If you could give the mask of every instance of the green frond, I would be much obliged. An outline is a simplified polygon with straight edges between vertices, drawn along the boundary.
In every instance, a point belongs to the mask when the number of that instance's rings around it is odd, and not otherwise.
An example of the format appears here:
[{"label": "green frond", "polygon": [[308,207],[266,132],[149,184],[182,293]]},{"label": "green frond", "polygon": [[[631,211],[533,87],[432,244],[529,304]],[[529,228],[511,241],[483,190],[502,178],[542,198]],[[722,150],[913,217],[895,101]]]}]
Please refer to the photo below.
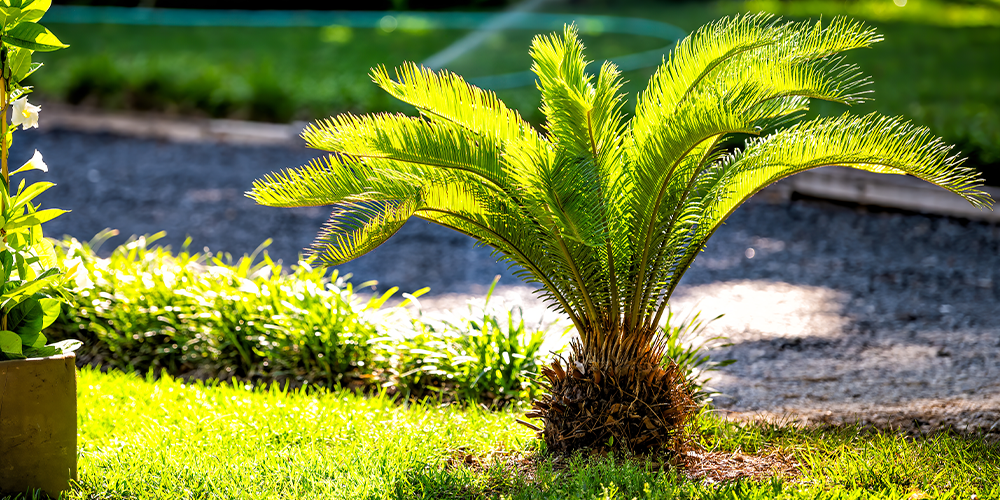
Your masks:
[{"label": "green frond", "polygon": [[991,203],[989,195],[981,190],[983,181],[976,169],[960,166],[964,159],[950,154],[952,147],[930,133],[927,128],[915,126],[898,118],[883,116],[873,113],[860,117],[847,114],[832,118],[821,118],[801,123],[766,137],[749,141],[746,148],[724,159],[721,167],[725,172],[711,196],[713,202],[706,207],[707,227],[718,223],[750,196],[772,183],[796,173],[817,167],[839,165],[881,173],[909,174],[953,192],[981,209]]},{"label": "green frond", "polygon": [[604,63],[596,78],[586,73],[587,62],[582,54],[584,49],[573,26],[567,26],[561,35],[539,36],[534,39],[531,50],[534,63],[532,69],[538,77],[548,137],[553,146],[549,154],[536,156],[537,173],[529,182],[536,196],[528,199],[547,210],[536,218],[566,239],[550,250],[566,256],[570,265],[566,270],[577,279],[577,286],[586,290],[587,316],[591,322],[602,322],[601,315],[617,315],[619,306],[603,307],[605,313],[598,312],[595,303],[617,302],[619,275],[618,267],[627,268],[631,240],[628,230],[628,182],[623,143],[626,124],[622,110],[624,99],[620,74],[615,65]]},{"label": "green frond", "polygon": [[[501,162],[502,150],[497,142],[486,137],[478,137],[464,129],[448,123],[436,123],[402,115],[380,114],[361,116],[344,114],[334,118],[320,121],[309,125],[302,134],[309,147],[341,153],[356,158],[374,158],[418,166],[469,172],[478,176],[499,191],[512,195],[511,184]],[[405,170],[405,165],[397,168]]]},{"label": "green frond", "polygon": [[403,178],[387,178],[377,175],[370,165],[357,161],[351,161],[342,156],[330,155],[324,158],[313,159],[307,165],[265,175],[262,179],[254,180],[252,190],[245,195],[261,205],[281,207],[323,206],[355,201],[400,200],[410,198],[416,195],[419,188]]},{"label": "green frond", "polygon": [[397,232],[414,212],[418,204],[416,199],[386,201],[360,202],[338,205],[333,212],[309,250],[322,265],[330,266],[342,264],[361,256],[376,248]]},{"label": "green frond", "polygon": [[656,107],[662,106],[671,111],[690,90],[715,69],[739,54],[757,48],[780,41],[780,29],[773,14],[761,14],[727,17],[704,26],[679,42],[675,47],[668,58],[654,73],[646,90],[639,95],[636,114],[641,115]]},{"label": "green frond", "polygon": [[541,110],[546,118],[545,126],[550,140],[569,155],[579,156],[594,153],[592,137],[587,122],[592,118],[594,90],[592,83],[593,77],[586,73],[587,62],[583,55],[584,47],[578,38],[575,26],[566,26],[562,35],[538,35],[533,39],[530,51],[533,62],[532,70],[538,78],[537,84],[542,96]]},{"label": "green frond", "polygon": [[436,72],[409,62],[395,70],[396,81],[392,79],[384,66],[373,68],[371,75],[374,82],[395,98],[414,106],[423,114],[433,120],[451,121],[481,136],[490,137],[499,142],[534,137],[538,134],[517,112],[506,107],[492,91],[484,90],[467,83],[462,77],[446,70]]},{"label": "green frond", "polygon": [[807,60],[813,60],[825,58],[835,54],[850,50],[869,47],[875,43],[881,42],[883,38],[874,28],[866,25],[862,22],[853,20],[842,16],[837,16],[824,28],[821,21],[812,22],[808,21],[791,24],[789,31],[791,39],[789,54],[792,59]]},{"label": "green frond", "polygon": [[756,15],[727,19],[698,31],[681,43],[654,76],[643,95],[631,124],[630,157],[634,164],[633,231],[640,236],[636,251],[641,255],[636,264],[642,282],[656,274],[656,279],[645,285],[645,292],[634,291],[636,298],[653,296],[657,285],[668,282],[673,271],[659,252],[677,247],[671,233],[693,193],[692,186],[711,162],[700,161],[712,154],[711,146],[729,134],[742,133],[755,134],[766,128],[777,126],[808,108],[809,100],[814,98],[850,104],[863,99],[859,89],[868,83],[855,66],[843,64],[841,57],[831,57],[839,51],[866,46],[879,39],[874,32],[860,24],[837,19],[825,29],[818,23],[778,23],[769,15]]},{"label": "green frond", "polygon": [[421,207],[415,214],[420,217],[456,230],[494,248],[504,259],[525,271],[517,273],[528,281],[540,284],[547,290],[542,296],[556,302],[579,323],[577,314],[582,310],[581,290],[568,274],[559,272],[571,265],[561,252],[554,250],[558,245],[558,236],[540,225],[531,223],[531,217],[524,212],[524,207],[509,203],[474,184],[461,182],[449,185],[437,185],[425,191]]},{"label": "green frond", "polygon": [[678,271],[668,290],[668,294],[709,238],[731,213],[751,196],[772,183],[799,172],[825,166],[842,166],[880,173],[909,174],[953,192],[979,208],[988,208],[992,202],[990,196],[980,189],[984,181],[975,169],[961,166],[962,158],[949,154],[952,148],[923,128],[897,118],[882,116],[875,113],[859,117],[846,114],[839,117],[817,119],[802,123],[762,138],[750,140],[745,149],[728,156],[706,172],[698,189],[702,191],[688,208],[703,213],[697,225],[679,229],[690,231],[682,237],[689,239],[677,264]]},{"label": "green frond", "polygon": [[771,15],[763,13],[726,18],[705,26],[678,43],[668,59],[654,74],[647,89],[640,94],[636,115],[643,115],[657,108],[672,111],[704,82],[714,80],[714,73],[751,64],[744,73],[748,74],[767,69],[763,62],[778,63],[785,61],[792,63],[803,63],[825,58],[843,51],[866,47],[881,40],[881,36],[864,24],[837,17],[824,29],[821,22],[781,23]]}]

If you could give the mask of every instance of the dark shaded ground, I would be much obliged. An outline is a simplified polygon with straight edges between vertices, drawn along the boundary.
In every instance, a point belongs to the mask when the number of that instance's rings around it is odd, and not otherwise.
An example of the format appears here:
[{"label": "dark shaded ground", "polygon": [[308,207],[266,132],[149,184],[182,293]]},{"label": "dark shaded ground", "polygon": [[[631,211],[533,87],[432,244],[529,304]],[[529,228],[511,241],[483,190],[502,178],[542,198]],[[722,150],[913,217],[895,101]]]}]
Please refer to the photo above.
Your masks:
[{"label": "dark shaded ground", "polygon": [[[257,206],[242,194],[252,186],[252,181],[272,171],[305,164],[316,152],[302,148],[236,146],[221,144],[177,144],[107,135],[91,135],[60,131],[45,133],[31,131],[19,134],[11,158],[12,164],[29,158],[33,149],[41,150],[51,171],[46,175],[32,171],[32,175],[58,184],[39,199],[45,207],[59,207],[73,211],[45,225],[49,236],[69,235],[87,240],[106,227],[120,230],[122,234],[105,245],[104,254],[129,235],[168,232],[162,242],[178,249],[187,235],[192,238],[192,249],[210,248],[215,253],[227,252],[236,256],[250,253],[268,237],[274,240],[269,249],[271,257],[293,264],[302,250],[309,245],[329,214],[325,208],[283,209]],[[388,286],[399,286],[406,292],[430,285],[435,292],[462,292],[479,290],[507,268],[496,264],[485,248],[475,248],[471,240],[453,231],[414,219],[386,245],[366,256],[341,267],[341,272],[351,272],[360,280],[376,279]]]}]

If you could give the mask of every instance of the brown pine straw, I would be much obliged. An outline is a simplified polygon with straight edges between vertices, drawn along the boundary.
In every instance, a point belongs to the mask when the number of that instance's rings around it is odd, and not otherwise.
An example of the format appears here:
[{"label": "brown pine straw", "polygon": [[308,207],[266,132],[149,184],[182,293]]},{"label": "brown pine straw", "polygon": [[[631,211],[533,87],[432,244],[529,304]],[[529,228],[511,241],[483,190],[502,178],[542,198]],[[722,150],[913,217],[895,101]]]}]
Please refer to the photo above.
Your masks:
[{"label": "brown pine straw", "polygon": [[[740,451],[730,452],[713,452],[702,450],[689,450],[665,462],[647,461],[646,457],[634,456],[626,458],[640,468],[646,468],[650,471],[668,470],[673,467],[690,480],[711,484],[731,482],[740,480],[765,481],[776,476],[791,481],[801,475],[801,464],[789,452],[776,449],[772,449],[755,454],[748,454]],[[471,454],[464,448],[453,449],[444,465],[449,468],[467,468],[476,473],[483,473],[499,462],[505,469],[520,476],[528,483],[535,482],[537,467],[546,460],[534,453],[526,453],[508,449],[502,444],[497,448],[482,455]],[[551,460],[554,471],[567,471],[566,458],[558,455]],[[603,452],[594,451],[590,454],[594,457],[602,456]]]},{"label": "brown pine straw", "polygon": [[740,452],[706,452],[688,451],[680,456],[680,468],[684,475],[693,480],[700,480],[708,484],[722,483],[743,479],[762,481],[775,477],[789,479],[800,475],[801,464],[790,454],[776,449],[758,454],[747,454]]}]

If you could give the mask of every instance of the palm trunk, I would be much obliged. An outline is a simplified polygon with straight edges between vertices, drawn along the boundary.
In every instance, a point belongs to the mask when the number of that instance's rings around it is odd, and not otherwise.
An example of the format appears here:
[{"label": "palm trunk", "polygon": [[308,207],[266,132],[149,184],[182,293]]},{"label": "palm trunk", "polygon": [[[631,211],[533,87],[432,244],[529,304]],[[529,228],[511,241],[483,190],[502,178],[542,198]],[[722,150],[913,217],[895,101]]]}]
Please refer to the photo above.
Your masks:
[{"label": "palm trunk", "polygon": [[[550,451],[564,453],[586,448],[625,450],[635,453],[659,450],[678,451],[683,447],[685,427],[696,407],[683,372],[674,362],[663,364],[663,349],[658,336],[651,342],[647,341],[644,349],[628,349],[622,354],[615,354],[618,342],[607,342],[601,350],[609,352],[587,352],[585,345],[574,339],[565,365],[559,359],[541,372],[548,386],[548,393],[535,402],[527,417],[543,419],[544,426],[540,433]],[[623,338],[616,335],[604,338]]]}]

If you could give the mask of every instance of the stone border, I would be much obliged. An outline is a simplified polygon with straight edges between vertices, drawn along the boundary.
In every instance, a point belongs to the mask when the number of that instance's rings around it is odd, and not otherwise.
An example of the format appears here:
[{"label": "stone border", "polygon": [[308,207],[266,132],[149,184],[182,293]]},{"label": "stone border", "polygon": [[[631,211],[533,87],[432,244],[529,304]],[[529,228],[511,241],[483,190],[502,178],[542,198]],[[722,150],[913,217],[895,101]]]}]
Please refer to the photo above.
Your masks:
[{"label": "stone border", "polygon": [[[878,174],[852,169],[836,167],[824,167],[792,176],[768,188],[770,196],[786,198],[795,193],[820,198],[877,206],[895,208],[919,212],[992,222],[1000,222],[1000,211],[977,208],[950,192],[911,176]],[[1000,200],[1000,188],[986,185],[983,189],[995,200]]]},{"label": "stone border", "polygon": [[42,103],[44,110],[40,124],[44,130],[60,129],[77,132],[102,133],[131,137],[179,142],[218,142],[230,144],[298,147],[304,143],[299,137],[307,122],[295,122],[291,124],[277,124],[237,120],[177,117],[148,113],[115,113],[97,110],[75,108],[54,103]]}]

